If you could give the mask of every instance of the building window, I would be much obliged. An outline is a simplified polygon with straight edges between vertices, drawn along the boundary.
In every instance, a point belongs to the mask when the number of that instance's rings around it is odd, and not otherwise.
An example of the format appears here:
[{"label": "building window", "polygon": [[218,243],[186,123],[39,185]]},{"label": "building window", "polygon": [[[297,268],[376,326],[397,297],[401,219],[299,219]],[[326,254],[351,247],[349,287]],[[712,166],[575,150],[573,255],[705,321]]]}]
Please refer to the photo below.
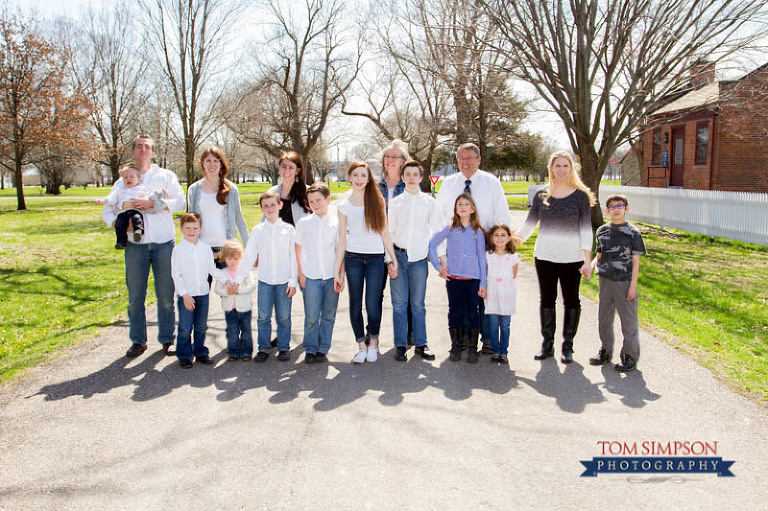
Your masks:
[{"label": "building window", "polygon": [[709,123],[707,122],[697,124],[696,134],[695,157],[695,164],[706,164],[708,159],[709,137]]},{"label": "building window", "polygon": [[652,165],[661,165],[662,149],[662,133],[661,128],[658,128],[653,131],[652,152]]}]

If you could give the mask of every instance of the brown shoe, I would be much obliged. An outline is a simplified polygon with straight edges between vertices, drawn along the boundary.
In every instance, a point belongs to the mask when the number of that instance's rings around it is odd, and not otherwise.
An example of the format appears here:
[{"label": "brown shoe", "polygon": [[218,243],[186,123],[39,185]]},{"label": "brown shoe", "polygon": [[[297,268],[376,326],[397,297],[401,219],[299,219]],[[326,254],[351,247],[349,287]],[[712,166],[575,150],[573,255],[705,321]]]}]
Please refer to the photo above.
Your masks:
[{"label": "brown shoe", "polygon": [[147,349],[147,345],[137,343],[133,343],[131,347],[126,351],[126,357],[131,358],[135,358],[139,356],[144,353]]}]

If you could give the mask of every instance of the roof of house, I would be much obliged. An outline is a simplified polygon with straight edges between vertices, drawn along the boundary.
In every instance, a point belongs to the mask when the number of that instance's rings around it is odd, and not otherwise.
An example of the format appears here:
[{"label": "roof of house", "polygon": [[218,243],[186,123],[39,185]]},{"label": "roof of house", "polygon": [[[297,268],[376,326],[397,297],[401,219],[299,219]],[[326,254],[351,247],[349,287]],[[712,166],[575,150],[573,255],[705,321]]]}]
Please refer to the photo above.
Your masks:
[{"label": "roof of house", "polygon": [[698,110],[703,109],[717,105],[721,97],[722,84],[727,84],[736,83],[744,80],[753,75],[768,69],[768,62],[746,74],[738,78],[709,83],[687,93],[683,93],[662,106],[648,111],[645,115],[652,115],[667,114],[675,112]]},{"label": "roof of house", "polygon": [[669,113],[685,110],[695,110],[705,108],[716,104],[720,95],[720,82],[714,82],[705,85],[684,95],[653,112],[654,115]]}]

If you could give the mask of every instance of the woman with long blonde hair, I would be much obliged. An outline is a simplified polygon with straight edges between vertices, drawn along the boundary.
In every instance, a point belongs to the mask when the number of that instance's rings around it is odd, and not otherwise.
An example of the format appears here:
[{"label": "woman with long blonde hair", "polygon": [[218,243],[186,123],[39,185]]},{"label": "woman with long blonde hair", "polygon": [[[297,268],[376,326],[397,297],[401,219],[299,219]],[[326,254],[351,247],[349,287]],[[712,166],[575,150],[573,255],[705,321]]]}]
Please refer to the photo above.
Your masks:
[{"label": "woman with long blonde hair", "polygon": [[554,340],[556,325],[556,312],[557,286],[559,281],[564,301],[563,337],[561,361],[566,364],[573,362],[573,343],[578,327],[581,309],[579,295],[580,277],[589,278],[591,274],[591,253],[593,236],[591,224],[590,208],[596,203],[594,195],[584,184],[579,175],[579,166],[567,152],[559,151],[550,156],[548,164],[549,184],[535,195],[528,216],[518,232],[523,241],[529,238],[538,222],[540,226],[534,250],[534,255],[540,291],[540,311],[541,331],[543,339],[540,352],[533,357],[537,360],[543,360],[554,355]]}]

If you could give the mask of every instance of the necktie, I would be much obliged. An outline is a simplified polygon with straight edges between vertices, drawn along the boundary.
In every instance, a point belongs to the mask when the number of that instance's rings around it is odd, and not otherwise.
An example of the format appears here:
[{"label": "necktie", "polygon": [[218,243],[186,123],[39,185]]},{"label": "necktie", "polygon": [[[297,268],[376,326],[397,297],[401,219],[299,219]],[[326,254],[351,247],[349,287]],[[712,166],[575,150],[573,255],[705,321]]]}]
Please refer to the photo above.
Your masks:
[{"label": "necktie", "polygon": [[471,187],[470,189],[471,184],[472,184],[470,179],[466,179],[468,180],[465,180],[465,184],[464,193],[467,193],[471,195]]}]

